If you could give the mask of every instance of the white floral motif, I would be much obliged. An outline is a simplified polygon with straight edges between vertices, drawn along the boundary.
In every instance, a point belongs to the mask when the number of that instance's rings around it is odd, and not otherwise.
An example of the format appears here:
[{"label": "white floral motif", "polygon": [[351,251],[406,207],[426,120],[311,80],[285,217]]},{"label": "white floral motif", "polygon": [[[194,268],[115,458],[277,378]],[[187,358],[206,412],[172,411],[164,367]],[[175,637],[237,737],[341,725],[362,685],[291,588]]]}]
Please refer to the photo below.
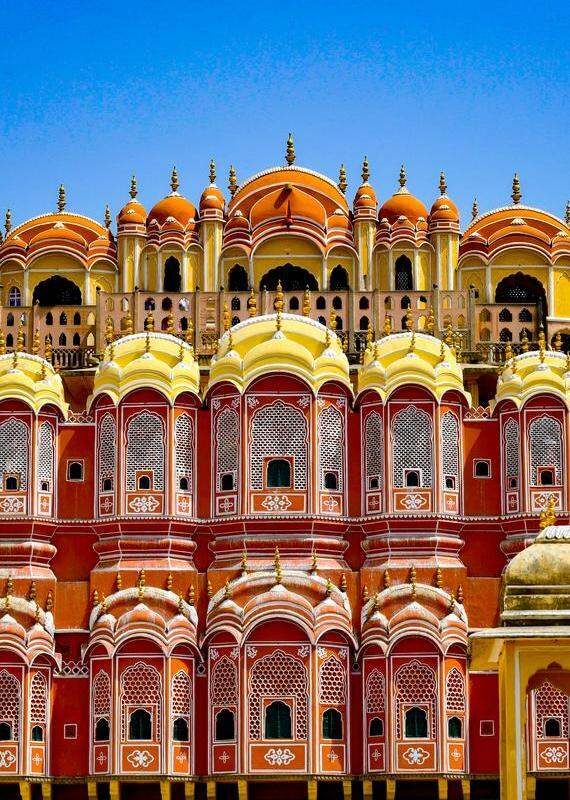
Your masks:
[{"label": "white floral motif", "polygon": [[107,756],[105,752],[101,751],[100,751],[98,757],[97,755],[97,760],[101,766],[102,765],[107,761]]},{"label": "white floral motif", "polygon": [[239,648],[237,647],[235,647],[231,650],[230,655],[233,660],[235,660],[238,658],[239,654]]},{"label": "white floral motif", "polygon": [[564,763],[566,759],[567,755],[565,748],[558,746],[551,746],[546,748],[542,751],[541,756],[544,761],[548,764],[557,764]]},{"label": "white floral motif", "polygon": [[264,758],[271,766],[287,766],[295,757],[293,753],[287,748],[272,748],[265,753]]},{"label": "white floral motif", "polygon": [[257,397],[248,396],[247,399],[247,403],[249,408],[254,408],[258,405],[259,405],[260,401]]},{"label": "white floral motif", "polygon": [[9,750],[0,751],[0,769],[4,769],[9,768],[16,762],[16,758],[13,752]]},{"label": "white floral motif", "polygon": [[382,754],[376,747],[375,749],[371,754],[372,758],[374,761],[378,761],[380,758]]},{"label": "white floral motif", "polygon": [[24,513],[24,500],[22,497],[18,497],[8,496],[3,499],[0,503],[0,512],[9,514]]},{"label": "white floral motif", "polygon": [[280,495],[267,495],[261,504],[266,510],[271,511],[280,511],[288,509],[291,506],[291,502],[288,497]]},{"label": "white floral motif", "polygon": [[409,747],[403,754],[404,759],[411,765],[422,765],[429,757],[429,752],[424,749],[420,747]]},{"label": "white floral motif", "polygon": [[176,760],[180,763],[186,762],[186,753],[182,751],[181,752],[180,751],[176,757]]},{"label": "white floral motif", "polygon": [[219,760],[225,765],[230,758],[229,754],[225,751],[223,751],[218,757]]},{"label": "white floral motif", "polygon": [[327,757],[329,761],[333,763],[337,761],[339,758],[338,754],[334,751],[330,751]]},{"label": "white floral motif", "polygon": [[215,660],[219,657],[219,653],[217,649],[213,648],[210,651],[210,658],[211,660]]},{"label": "white floral motif", "polygon": [[416,494],[408,494],[401,502],[402,506],[409,510],[414,509],[420,508],[427,503],[426,499],[420,495]]},{"label": "white floral motif", "polygon": [[308,395],[303,395],[297,400],[297,405],[304,409],[309,405],[310,401],[310,399]]},{"label": "white floral motif", "polygon": [[298,649],[297,653],[299,657],[304,658],[308,656],[310,651],[308,646],[303,646]]},{"label": "white floral motif", "polygon": [[234,410],[238,408],[240,404],[240,400],[239,397],[236,397],[231,400],[231,406]]},{"label": "white floral motif", "polygon": [[127,757],[127,759],[132,766],[136,768],[138,767],[146,769],[148,767],[155,761],[154,756],[147,750],[133,750]]},{"label": "white floral motif", "polygon": [[461,760],[461,755],[462,755],[461,751],[456,747],[450,752],[451,758],[457,761]]},{"label": "white floral motif", "polygon": [[257,654],[257,648],[256,648],[252,646],[248,646],[247,649],[247,656],[250,658],[254,658]]},{"label": "white floral motif", "polygon": [[129,509],[137,513],[145,513],[154,511],[160,504],[156,498],[151,496],[149,497],[145,496],[143,497],[134,497],[129,503]]},{"label": "white floral motif", "polygon": [[325,659],[328,655],[328,651],[323,647],[318,647],[317,650],[318,657],[321,659]]}]

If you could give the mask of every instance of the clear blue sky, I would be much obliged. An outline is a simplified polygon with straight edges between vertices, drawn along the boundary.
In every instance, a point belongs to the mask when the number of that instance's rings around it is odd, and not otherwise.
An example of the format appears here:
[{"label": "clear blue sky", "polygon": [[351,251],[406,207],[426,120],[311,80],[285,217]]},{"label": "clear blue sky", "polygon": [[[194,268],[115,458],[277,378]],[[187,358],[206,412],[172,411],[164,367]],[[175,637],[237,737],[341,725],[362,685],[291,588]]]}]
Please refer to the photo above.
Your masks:
[{"label": "clear blue sky", "polygon": [[206,182],[210,157],[216,158],[219,185],[226,189],[228,164],[235,163],[239,179],[282,162],[287,132],[294,131],[298,163],[337,178],[340,161],[347,164],[350,200],[358,184],[362,155],[369,155],[373,183],[381,200],[394,191],[400,162],[406,163],[410,189],[429,204],[435,195],[440,168],[446,170],[450,195],[458,202],[465,224],[475,193],[482,211],[508,202],[513,171],[520,171],[524,202],[561,214],[570,193],[569,147],[570,143],[570,19],[567,3],[443,3],[229,2],[148,3],[136,0],[124,3],[0,2],[0,214],[10,205],[15,223],[55,207],[58,184],[66,183],[69,208],[101,219],[106,201],[115,213],[127,198],[131,172],[138,176],[141,200],[148,208],[167,192],[171,165],[178,165],[183,193],[196,202]]}]

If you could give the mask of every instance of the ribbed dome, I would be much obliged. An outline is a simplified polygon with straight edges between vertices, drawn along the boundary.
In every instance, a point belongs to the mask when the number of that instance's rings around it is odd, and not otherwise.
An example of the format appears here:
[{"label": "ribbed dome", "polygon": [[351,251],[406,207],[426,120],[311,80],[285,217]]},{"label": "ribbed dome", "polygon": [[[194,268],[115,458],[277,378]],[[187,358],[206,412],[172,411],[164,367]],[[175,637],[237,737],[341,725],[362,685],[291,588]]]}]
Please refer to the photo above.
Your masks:
[{"label": "ribbed dome", "polygon": [[157,203],[151,210],[148,215],[147,224],[156,221],[162,227],[170,217],[171,217],[185,227],[192,221],[196,220],[196,207],[188,200],[174,191]]},{"label": "ribbed dome", "polygon": [[412,195],[404,185],[381,206],[378,216],[379,220],[387,219],[390,224],[394,224],[400,217],[404,217],[415,225],[420,218],[427,220],[428,216],[428,212],[424,204],[417,198]]}]

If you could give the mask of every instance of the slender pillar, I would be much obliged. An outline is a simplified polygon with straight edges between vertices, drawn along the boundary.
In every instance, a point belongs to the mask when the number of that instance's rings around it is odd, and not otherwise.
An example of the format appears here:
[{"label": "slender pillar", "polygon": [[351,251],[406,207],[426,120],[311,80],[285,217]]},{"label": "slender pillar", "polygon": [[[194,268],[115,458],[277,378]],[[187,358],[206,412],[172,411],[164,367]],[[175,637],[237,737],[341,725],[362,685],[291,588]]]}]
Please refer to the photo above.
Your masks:
[{"label": "slender pillar", "polygon": [[109,790],[110,800],[120,800],[121,793],[120,792],[120,784],[118,780],[111,780],[109,783]]},{"label": "slender pillar", "polygon": [[308,800],[317,800],[317,781],[313,778],[308,780]]},{"label": "slender pillar", "polygon": [[352,781],[347,779],[343,780],[343,794],[344,800],[352,800]]},{"label": "slender pillar", "polygon": [[195,796],[195,783],[192,781],[188,781],[184,783],[184,794],[185,800],[194,800]]},{"label": "slender pillar", "polygon": [[216,781],[207,781],[206,787],[207,793],[207,800],[216,800]]},{"label": "slender pillar", "polygon": [[31,796],[31,785],[26,781],[19,781],[19,788],[21,800],[30,800]]},{"label": "slender pillar", "polygon": [[363,791],[363,800],[372,800],[373,794],[373,785],[371,780],[364,779],[362,783]]},{"label": "slender pillar", "polygon": [[526,800],[536,800],[536,777],[530,775],[526,775]]},{"label": "slender pillar", "polygon": [[447,779],[443,778],[438,778],[438,800],[447,800],[448,796],[448,783]]},{"label": "slender pillar", "polygon": [[89,800],[97,800],[97,785],[96,781],[92,780],[87,780],[87,792]]},{"label": "slender pillar", "polygon": [[248,800],[248,785],[246,779],[238,779],[238,796],[239,800]]},{"label": "slender pillar", "polygon": [[396,780],[392,778],[388,778],[386,781],[386,800],[395,800],[396,792]]},{"label": "slender pillar", "polygon": [[167,780],[161,780],[160,783],[161,800],[170,800],[170,782]]},{"label": "slender pillar", "polygon": [[461,782],[462,790],[462,794],[463,800],[470,800],[471,794],[471,785],[469,779],[462,779]]},{"label": "slender pillar", "polygon": [[52,796],[52,782],[44,782],[40,784],[41,788],[42,800],[51,800]]}]

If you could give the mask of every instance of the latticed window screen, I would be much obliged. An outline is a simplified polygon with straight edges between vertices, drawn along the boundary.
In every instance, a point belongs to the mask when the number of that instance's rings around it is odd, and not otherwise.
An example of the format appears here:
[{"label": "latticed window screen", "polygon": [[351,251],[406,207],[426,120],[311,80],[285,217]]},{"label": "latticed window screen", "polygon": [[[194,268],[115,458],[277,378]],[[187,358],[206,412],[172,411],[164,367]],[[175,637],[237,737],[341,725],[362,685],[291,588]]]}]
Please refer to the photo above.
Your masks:
[{"label": "latticed window screen", "polygon": [[443,485],[445,489],[445,477],[454,477],[456,489],[459,487],[459,426],[457,416],[449,411],[444,413],[441,419],[441,437],[442,471]]},{"label": "latticed window screen", "polygon": [[164,488],[164,469],[165,455],[163,422],[157,414],[145,411],[131,418],[128,424],[127,433],[126,481],[127,491],[134,491],[137,487],[136,476],[138,471],[153,471],[153,488],[161,492]]},{"label": "latticed window screen", "polygon": [[263,657],[256,661],[251,669],[249,679],[249,719],[250,739],[259,740],[262,734],[262,706],[263,698],[277,699],[295,697],[296,717],[295,739],[306,740],[308,733],[308,677],[306,668],[300,660],[278,649],[273,653]]},{"label": "latticed window screen", "polygon": [[54,446],[54,439],[53,428],[48,422],[44,422],[40,426],[38,433],[38,448],[37,452],[38,466],[38,479],[40,482],[49,481],[50,489],[53,487]]},{"label": "latticed window screen", "polygon": [[385,678],[381,671],[377,669],[373,669],[368,676],[366,684],[366,707],[367,713],[384,713],[385,709]]},{"label": "latticed window screen", "polygon": [[189,414],[183,414],[177,417],[175,425],[175,437],[176,471],[177,485],[180,478],[184,477],[188,478],[190,487],[191,483],[193,470],[193,421]]},{"label": "latticed window screen", "polygon": [[324,480],[325,472],[332,470],[338,472],[338,489],[342,491],[343,485],[344,447],[343,418],[339,410],[332,405],[329,405],[320,412],[318,419],[318,431],[321,489],[325,489]]},{"label": "latticed window screen", "polygon": [[308,427],[306,418],[300,410],[280,400],[271,405],[263,406],[254,412],[251,422],[250,447],[250,459],[251,489],[263,489],[263,469],[264,459],[268,457],[294,456],[294,489],[307,489],[307,457]]},{"label": "latticed window screen", "polygon": [[535,486],[539,485],[538,478],[538,467],[553,467],[555,472],[555,481],[557,485],[562,483],[562,429],[559,421],[551,417],[543,416],[532,421],[529,426],[530,461],[531,469],[531,485]]},{"label": "latticed window screen", "polygon": [[537,738],[545,738],[546,734],[544,729],[545,723],[549,718],[554,718],[560,721],[560,734],[564,737],[568,737],[568,713],[569,697],[561,690],[548,681],[545,681],[535,692],[536,722],[536,732]]},{"label": "latticed window screen", "polygon": [[520,453],[519,432],[519,423],[511,417],[507,422],[504,428],[504,460],[506,475],[507,478],[519,478]]},{"label": "latticed window screen", "polygon": [[216,421],[217,468],[216,473],[217,490],[220,491],[221,487],[221,476],[228,473],[237,474],[239,462],[239,421],[237,413],[232,409],[226,407],[219,414]]},{"label": "latticed window screen", "polygon": [[432,426],[430,416],[423,410],[411,405],[400,411],[395,416],[392,423],[393,462],[393,483],[395,487],[404,487],[404,470],[415,469],[420,471],[420,485],[428,488],[432,486],[433,445],[432,440]]},{"label": "latticed window screen", "polygon": [[415,660],[398,669],[395,676],[396,696],[398,711],[396,718],[396,732],[400,739],[402,735],[402,706],[416,704],[428,707],[430,724],[431,738],[435,738],[437,729],[436,722],[437,694],[437,685],[435,673],[430,667]]},{"label": "latticed window screen", "polygon": [[104,481],[110,479],[114,482],[114,478],[116,467],[116,424],[112,415],[107,413],[103,418],[100,426],[99,443],[99,474],[100,490],[102,490]]},{"label": "latticed window screen", "polygon": [[20,714],[21,698],[21,687],[20,683],[14,675],[3,669],[0,673],[0,721],[8,723],[11,727],[13,740],[19,741]]},{"label": "latticed window screen", "polygon": [[346,703],[346,673],[345,668],[341,662],[335,657],[328,657],[321,665],[319,671],[319,702],[323,704],[332,705],[342,705]]},{"label": "latticed window screen", "polygon": [[111,711],[111,688],[110,677],[106,671],[100,670],[93,681],[92,690],[92,704],[94,723],[96,724],[99,719],[103,718],[110,721]]},{"label": "latticed window screen", "polygon": [[192,701],[192,689],[190,676],[184,670],[180,670],[173,675],[171,682],[171,711],[172,717],[189,717],[191,713]]},{"label": "latticed window screen", "polygon": [[157,670],[153,667],[138,661],[137,663],[126,669],[121,676],[121,713],[122,740],[126,741],[128,730],[128,717],[131,712],[138,708],[153,710],[154,727],[159,741],[161,737],[161,679]]},{"label": "latticed window screen", "polygon": [[30,687],[30,723],[36,723],[45,724],[47,720],[47,712],[48,690],[47,681],[45,677],[42,673],[38,672],[33,675]]},{"label": "latticed window screen", "polygon": [[365,424],[365,448],[366,478],[378,478],[379,487],[382,487],[383,479],[383,424],[382,417],[376,412],[372,412],[367,416]]},{"label": "latticed window screen", "polygon": [[449,672],[446,679],[446,695],[445,700],[446,706],[446,710],[451,711],[465,711],[465,681],[463,675],[458,669],[454,667]]},{"label": "latticed window screen", "polygon": [[18,475],[20,488],[23,492],[27,489],[28,479],[28,446],[29,434],[28,427],[23,421],[16,419],[10,419],[0,425],[0,486],[3,490],[6,473]]},{"label": "latticed window screen", "polygon": [[211,701],[212,706],[220,706],[237,705],[238,701],[238,678],[236,665],[232,660],[225,656],[218,660],[213,669],[211,675],[210,689]]}]

